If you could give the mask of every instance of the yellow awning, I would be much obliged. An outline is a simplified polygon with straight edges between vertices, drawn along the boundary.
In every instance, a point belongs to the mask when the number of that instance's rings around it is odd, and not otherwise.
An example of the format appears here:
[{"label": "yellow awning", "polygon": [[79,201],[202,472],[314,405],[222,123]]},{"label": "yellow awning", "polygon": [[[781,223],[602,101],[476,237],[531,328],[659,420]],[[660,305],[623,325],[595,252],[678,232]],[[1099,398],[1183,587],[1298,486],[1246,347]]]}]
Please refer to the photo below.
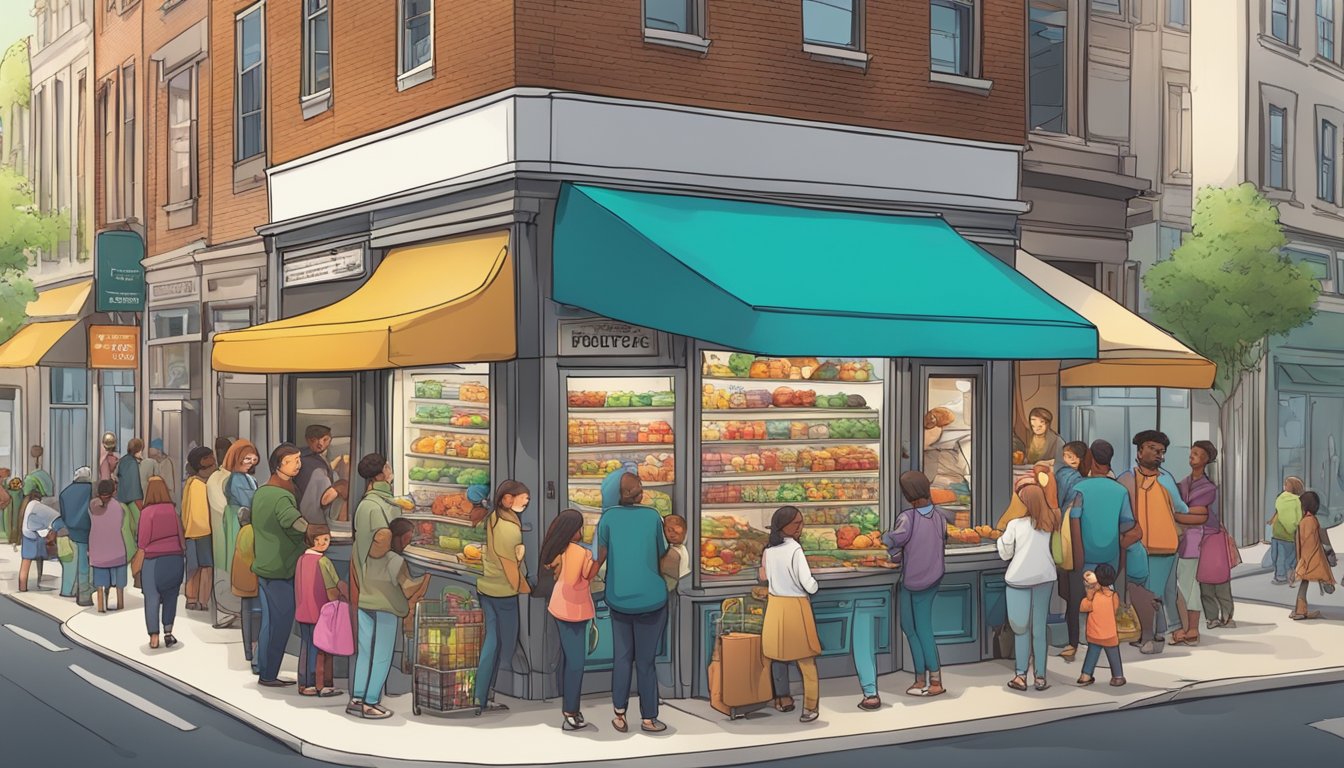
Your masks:
[{"label": "yellow awning", "polygon": [[493,232],[396,249],[388,253],[366,283],[345,299],[305,314],[215,336],[212,361],[216,371],[243,373],[286,373],[372,370],[455,363],[511,360],[516,354],[515,285],[507,232]]},{"label": "yellow awning", "polygon": [[37,366],[41,360],[61,338],[77,324],[78,320],[62,320],[47,322],[35,322],[21,327],[10,339],[0,346],[0,369],[25,368]]},{"label": "yellow awning", "polygon": [[1062,369],[1060,385],[1064,387],[1164,387],[1188,389],[1206,389],[1213,385],[1216,369],[1213,363],[1188,348],[1164,331],[1131,312],[1109,297],[1019,249],[1017,253],[1017,270],[1044,290],[1096,326],[1099,332],[1098,359]]},{"label": "yellow awning", "polygon": [[87,280],[40,292],[37,299],[29,303],[26,310],[29,318],[34,319],[76,316],[82,313],[94,284],[91,280]]}]

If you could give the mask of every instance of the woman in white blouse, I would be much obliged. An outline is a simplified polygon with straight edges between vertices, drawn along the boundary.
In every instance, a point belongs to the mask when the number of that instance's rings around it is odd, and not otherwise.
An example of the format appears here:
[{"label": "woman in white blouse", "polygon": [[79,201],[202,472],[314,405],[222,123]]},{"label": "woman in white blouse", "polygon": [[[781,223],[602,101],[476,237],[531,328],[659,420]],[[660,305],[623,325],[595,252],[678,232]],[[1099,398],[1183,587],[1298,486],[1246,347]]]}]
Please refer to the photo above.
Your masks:
[{"label": "woman in white blouse", "polygon": [[[818,587],[798,540],[803,529],[803,515],[796,507],[787,506],[777,509],[772,518],[768,546],[761,557],[760,578],[767,582],[769,595],[763,624],[762,641],[763,654],[775,665],[775,679],[787,680],[787,665],[791,662],[797,663],[803,680],[804,707],[799,721],[810,724],[818,718],[819,696],[819,680],[815,658],[821,650],[809,596],[816,593]],[[782,697],[775,700],[775,708],[782,712],[792,711],[793,706],[790,697]]]},{"label": "woman in white blouse", "polygon": [[1041,487],[1031,483],[1019,490],[1019,497],[1028,510],[1027,516],[1010,521],[997,544],[1000,557],[1010,563],[1006,572],[1008,621],[1015,636],[1015,657],[1016,675],[1007,685],[1014,690],[1026,691],[1029,660],[1034,657],[1036,691],[1043,691],[1049,687],[1046,677],[1047,651],[1046,623],[1057,574],[1051,550],[1051,535],[1060,525],[1060,511],[1051,508]]}]

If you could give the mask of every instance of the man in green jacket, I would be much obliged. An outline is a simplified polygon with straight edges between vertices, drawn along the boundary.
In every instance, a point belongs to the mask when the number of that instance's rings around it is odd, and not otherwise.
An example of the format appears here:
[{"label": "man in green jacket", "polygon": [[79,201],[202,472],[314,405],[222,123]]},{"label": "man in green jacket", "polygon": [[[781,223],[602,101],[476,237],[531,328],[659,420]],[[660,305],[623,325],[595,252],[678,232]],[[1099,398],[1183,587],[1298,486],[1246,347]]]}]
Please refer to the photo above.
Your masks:
[{"label": "man in green jacket", "polygon": [[257,650],[260,686],[283,687],[290,683],[277,678],[295,619],[296,603],[294,581],[296,565],[305,548],[304,535],[308,527],[297,506],[293,481],[301,469],[300,450],[292,443],[283,443],[270,456],[271,479],[254,494],[251,510],[255,559],[251,569],[258,577],[262,619]]}]

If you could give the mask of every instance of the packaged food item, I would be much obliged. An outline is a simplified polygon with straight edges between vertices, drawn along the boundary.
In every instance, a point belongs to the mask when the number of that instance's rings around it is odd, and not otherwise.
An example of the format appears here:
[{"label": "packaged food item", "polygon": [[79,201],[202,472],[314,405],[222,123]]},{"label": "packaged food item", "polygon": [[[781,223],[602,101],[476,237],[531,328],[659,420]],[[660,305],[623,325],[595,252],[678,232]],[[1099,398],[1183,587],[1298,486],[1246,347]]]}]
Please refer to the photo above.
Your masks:
[{"label": "packaged food item", "polygon": [[746,395],[747,403],[746,408],[759,409],[770,407],[772,400],[770,393],[765,390],[747,390]]}]

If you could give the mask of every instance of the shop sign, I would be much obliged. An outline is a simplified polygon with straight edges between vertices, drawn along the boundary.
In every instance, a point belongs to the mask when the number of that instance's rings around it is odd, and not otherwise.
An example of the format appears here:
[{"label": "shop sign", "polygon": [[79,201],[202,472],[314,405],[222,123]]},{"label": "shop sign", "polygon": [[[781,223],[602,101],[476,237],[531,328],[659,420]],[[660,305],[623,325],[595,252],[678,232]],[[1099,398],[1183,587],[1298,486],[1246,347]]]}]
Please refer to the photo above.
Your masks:
[{"label": "shop sign", "polygon": [[658,355],[657,331],[611,320],[575,320],[560,322],[559,356],[636,356],[645,357]]},{"label": "shop sign", "polygon": [[189,298],[195,298],[199,291],[197,278],[189,278],[184,280],[153,284],[149,287],[151,303],[167,302]]},{"label": "shop sign", "polygon": [[134,231],[106,231],[97,234],[95,242],[95,312],[142,312],[145,304],[145,272],[142,262],[145,256],[145,245],[143,239]]},{"label": "shop sign", "polygon": [[139,364],[140,338],[140,328],[136,326],[117,326],[91,325],[89,329],[89,367],[93,369],[136,369]]},{"label": "shop sign", "polygon": [[340,250],[333,250],[315,255],[291,259],[284,262],[283,269],[283,286],[290,287],[349,279],[363,276],[365,267],[364,252],[362,247]]}]

